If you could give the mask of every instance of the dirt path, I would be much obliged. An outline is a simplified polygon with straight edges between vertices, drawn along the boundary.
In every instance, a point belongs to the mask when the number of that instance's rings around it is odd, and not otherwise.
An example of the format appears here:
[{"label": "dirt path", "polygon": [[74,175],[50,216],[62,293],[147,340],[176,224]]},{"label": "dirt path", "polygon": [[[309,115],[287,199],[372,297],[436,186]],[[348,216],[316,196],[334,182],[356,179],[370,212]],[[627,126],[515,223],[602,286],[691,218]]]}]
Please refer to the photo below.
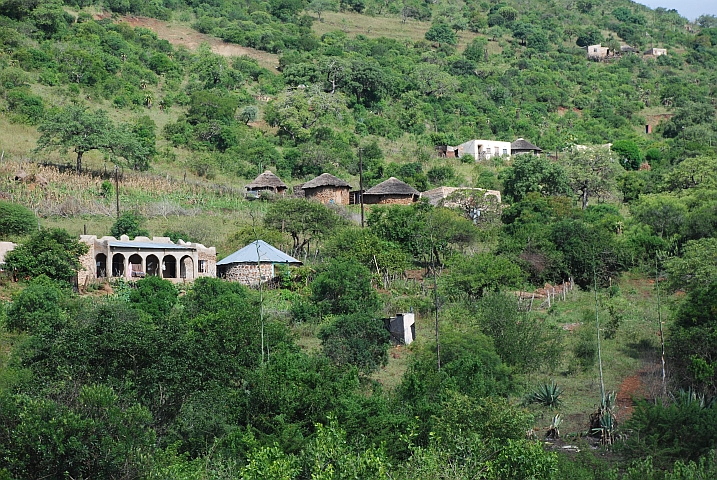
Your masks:
[{"label": "dirt path", "polygon": [[212,36],[200,33],[188,26],[172,24],[152,18],[132,16],[121,17],[118,21],[127,23],[133,27],[144,27],[156,33],[158,37],[167,41],[176,46],[183,46],[191,50],[197,49],[201,43],[208,43],[211,47],[212,52],[226,57],[245,56],[256,59],[261,66],[273,72],[278,74],[278,55],[273,54],[234,44],[229,43]]},{"label": "dirt path", "polygon": [[661,372],[660,365],[651,363],[646,365],[637,372],[637,374],[626,378],[621,384],[618,391],[616,400],[619,407],[618,413],[620,422],[623,423],[631,416],[635,405],[633,398],[638,398],[653,399],[660,396],[661,392]]}]

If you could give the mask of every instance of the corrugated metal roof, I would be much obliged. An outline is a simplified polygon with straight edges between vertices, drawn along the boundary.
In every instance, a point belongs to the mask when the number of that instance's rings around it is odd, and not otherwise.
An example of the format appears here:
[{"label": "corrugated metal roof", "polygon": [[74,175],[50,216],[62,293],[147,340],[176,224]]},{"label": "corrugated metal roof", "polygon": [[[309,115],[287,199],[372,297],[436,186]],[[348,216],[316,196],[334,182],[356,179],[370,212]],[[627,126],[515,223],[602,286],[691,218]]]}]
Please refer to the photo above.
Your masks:
[{"label": "corrugated metal roof", "polygon": [[181,245],[170,243],[140,242],[128,241],[130,242],[113,241],[109,242],[109,247],[114,247],[136,249],[154,249],[158,250],[167,249],[195,250],[195,247],[188,245]]},{"label": "corrugated metal roof", "polygon": [[256,264],[258,260],[262,263],[278,263],[301,264],[302,262],[284,253],[265,242],[261,240],[257,240],[235,252],[218,262],[216,266],[226,265],[236,263],[252,263]]}]

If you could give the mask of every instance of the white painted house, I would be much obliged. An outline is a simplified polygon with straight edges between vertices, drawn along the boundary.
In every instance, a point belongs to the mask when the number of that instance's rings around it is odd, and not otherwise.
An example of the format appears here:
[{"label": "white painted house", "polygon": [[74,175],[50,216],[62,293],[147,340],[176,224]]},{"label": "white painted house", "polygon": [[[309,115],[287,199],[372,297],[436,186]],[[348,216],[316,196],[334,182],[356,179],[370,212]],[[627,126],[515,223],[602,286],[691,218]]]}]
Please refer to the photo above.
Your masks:
[{"label": "white painted house", "polygon": [[490,140],[477,140],[470,140],[462,144],[457,147],[459,156],[460,157],[467,155],[473,156],[477,160],[484,160],[489,159],[495,156],[504,156],[509,157],[511,154],[511,142],[507,142]]}]

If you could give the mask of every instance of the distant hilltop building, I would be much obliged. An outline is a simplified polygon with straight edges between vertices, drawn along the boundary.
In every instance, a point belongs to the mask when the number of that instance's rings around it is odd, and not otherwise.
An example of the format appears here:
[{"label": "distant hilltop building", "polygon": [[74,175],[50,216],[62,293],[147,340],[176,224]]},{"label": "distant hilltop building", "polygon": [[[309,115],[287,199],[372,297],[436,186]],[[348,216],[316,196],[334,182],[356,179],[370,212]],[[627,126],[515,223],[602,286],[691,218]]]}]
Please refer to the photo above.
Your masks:
[{"label": "distant hilltop building", "polygon": [[459,158],[469,154],[477,160],[484,160],[499,156],[511,156],[511,143],[500,141],[473,139],[475,140],[470,140],[456,147]]},{"label": "distant hilltop building", "polygon": [[539,155],[543,150],[530,142],[522,138],[520,138],[515,141],[511,143],[511,155],[528,154]]},{"label": "distant hilltop building", "polygon": [[645,52],[644,55],[658,57],[656,56],[667,55],[667,49],[663,48],[651,48]]},{"label": "distant hilltop building", "polygon": [[588,59],[597,60],[601,60],[607,58],[609,54],[609,48],[598,44],[596,45],[592,45],[585,47]]}]

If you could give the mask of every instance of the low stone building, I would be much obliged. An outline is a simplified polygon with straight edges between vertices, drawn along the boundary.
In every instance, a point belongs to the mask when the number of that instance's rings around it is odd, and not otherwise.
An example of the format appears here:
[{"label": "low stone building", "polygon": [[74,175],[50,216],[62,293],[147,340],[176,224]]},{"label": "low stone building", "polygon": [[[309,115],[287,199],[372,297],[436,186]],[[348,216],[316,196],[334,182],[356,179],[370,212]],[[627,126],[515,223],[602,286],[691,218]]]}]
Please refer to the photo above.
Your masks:
[{"label": "low stone building", "polygon": [[584,47],[586,50],[587,58],[593,60],[601,60],[607,58],[609,55],[609,47],[604,47],[598,44],[596,45],[592,45]]},{"label": "low stone building", "polygon": [[392,177],[387,180],[377,185],[363,193],[363,200],[364,204],[410,204],[418,200],[420,196],[420,192],[404,182],[394,177]]},{"label": "low stone building", "polygon": [[478,188],[460,187],[449,187],[443,186],[430,190],[421,193],[421,198],[426,198],[432,206],[443,206],[448,208],[452,208],[460,206],[454,199],[458,195],[454,195],[457,191],[472,196],[490,197],[497,203],[501,203],[501,191]]},{"label": "low stone building", "polygon": [[301,188],[306,199],[318,201],[324,204],[330,204],[349,205],[349,194],[351,187],[348,183],[343,180],[328,173],[324,173],[319,176],[303,184]]},{"label": "low stone building", "polygon": [[289,266],[300,266],[302,262],[284,253],[262,240],[257,240],[226,257],[217,263],[217,275],[229,281],[235,281],[247,285],[254,285],[274,279],[277,275],[276,266],[280,265]]},{"label": "low stone building", "polygon": [[522,138],[520,138],[515,141],[511,143],[511,155],[528,154],[538,155],[543,151],[541,149],[530,142]]},{"label": "low stone building", "polygon": [[270,192],[274,194],[283,195],[286,191],[288,187],[280,178],[270,171],[268,170],[261,174],[252,182],[245,187],[247,191],[247,197],[258,197],[261,192]]},{"label": "low stone building", "polygon": [[94,235],[81,235],[80,240],[89,246],[88,252],[79,259],[83,267],[78,273],[78,284],[83,285],[90,281],[111,278],[121,278],[127,280],[134,280],[153,275],[162,277],[175,283],[187,282],[199,277],[216,277],[216,249],[197,243],[185,242],[181,240],[176,244],[168,237],[136,237],[132,241],[124,234],[119,240],[111,236],[105,236],[99,239]]}]

